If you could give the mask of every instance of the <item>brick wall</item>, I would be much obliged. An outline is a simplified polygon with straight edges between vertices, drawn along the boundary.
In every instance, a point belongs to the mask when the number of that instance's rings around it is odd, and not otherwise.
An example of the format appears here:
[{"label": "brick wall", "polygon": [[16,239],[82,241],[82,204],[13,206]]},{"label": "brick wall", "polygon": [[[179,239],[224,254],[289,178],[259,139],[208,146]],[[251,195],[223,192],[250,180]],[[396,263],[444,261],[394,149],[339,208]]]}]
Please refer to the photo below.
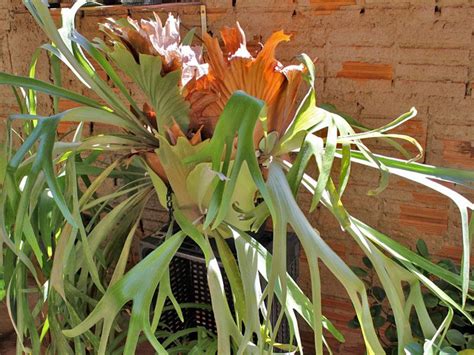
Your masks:
[{"label": "brick wall", "polygon": [[[275,30],[282,29],[293,34],[293,40],[279,49],[279,57],[286,64],[302,51],[317,59],[318,102],[331,103],[369,126],[379,126],[415,106],[419,116],[398,130],[417,138],[426,151],[424,163],[474,170],[474,56],[473,33],[474,3],[469,0],[267,0],[206,0],[208,30],[217,34],[220,27],[240,21],[252,46],[264,40]],[[392,177],[390,187],[378,197],[367,197],[366,192],[377,185],[377,173],[354,167],[352,180],[343,201],[353,214],[408,245],[413,245],[418,238],[424,238],[435,255],[459,259],[461,247],[460,224],[455,206],[446,199],[426,189]],[[0,4],[0,70],[25,74],[31,53],[43,39],[18,0],[3,0]],[[353,314],[341,286],[337,284],[327,270],[322,271],[325,314],[345,331],[347,342],[335,348],[337,353],[363,353],[360,335],[344,327]],[[309,217],[330,245],[350,264],[359,263],[361,255],[350,238],[342,233],[329,213],[319,210]],[[97,21],[109,16],[149,16],[149,11],[120,9],[85,11],[78,20],[80,30],[90,37],[96,36]],[[199,26],[198,5],[168,9],[180,12],[185,26]],[[2,118],[12,111],[14,101],[9,89],[0,87],[0,114]],[[155,227],[159,210],[152,206],[145,216],[150,230]],[[309,279],[303,254],[300,284],[309,292]],[[378,152],[392,154],[390,148],[374,142]],[[86,93],[72,77],[68,75],[69,85]],[[300,204],[307,208],[310,196],[302,195]],[[306,342],[310,350],[312,335],[307,331]],[[472,199],[473,192],[455,187]],[[48,73],[39,69],[41,76],[47,77]],[[48,100],[44,101],[44,109],[48,110]]]}]

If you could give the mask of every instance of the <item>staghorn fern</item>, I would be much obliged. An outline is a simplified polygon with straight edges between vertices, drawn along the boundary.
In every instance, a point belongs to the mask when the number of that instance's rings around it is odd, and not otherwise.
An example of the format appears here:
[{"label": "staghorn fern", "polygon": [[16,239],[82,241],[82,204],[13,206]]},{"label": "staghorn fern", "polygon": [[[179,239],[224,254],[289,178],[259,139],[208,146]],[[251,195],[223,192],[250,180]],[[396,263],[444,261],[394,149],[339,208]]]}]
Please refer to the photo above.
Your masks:
[{"label": "staghorn fern", "polygon": [[[23,89],[17,95],[22,112],[9,118],[7,143],[3,148],[1,177],[0,226],[2,265],[6,288],[6,298],[18,336],[18,351],[40,353],[43,345],[53,353],[134,353],[142,334],[158,353],[174,352],[160,330],[160,318],[168,298],[178,313],[182,312],[169,287],[169,263],[186,237],[193,239],[205,254],[209,285],[217,328],[217,349],[217,353],[260,354],[280,350],[303,353],[297,313],[313,328],[316,353],[323,354],[323,346],[328,347],[323,328],[342,342],[344,338],[322,314],[319,263],[324,263],[345,288],[353,304],[369,354],[384,353],[373,324],[365,285],[310,224],[294,199],[301,186],[312,194],[311,212],[320,204],[328,209],[369,258],[385,291],[395,319],[400,355],[413,340],[409,317],[414,308],[424,335],[426,353],[437,353],[455,309],[472,321],[464,306],[474,287],[469,278],[470,240],[474,226],[468,219],[474,204],[438,181],[470,185],[474,179],[472,172],[438,168],[413,162],[423,154],[414,138],[389,132],[417,115],[414,109],[379,129],[369,129],[344,116],[316,106],[315,67],[306,55],[301,55],[299,65],[282,67],[273,56],[276,45],[290,37],[277,31],[254,58],[247,50],[242,28],[223,29],[224,53],[215,38],[205,35],[206,63],[202,59],[199,50],[191,48],[189,36],[180,42],[179,23],[171,16],[163,27],[160,21],[110,22],[102,27],[114,43],[90,42],[74,29],[74,15],[86,1],[77,1],[71,9],[62,9],[62,27],[58,32],[46,6],[39,0],[24,1],[26,6],[52,43],[41,47],[50,54],[55,84],[38,81],[31,70],[29,78],[0,73],[0,83]],[[384,190],[392,173],[431,188],[452,199],[459,207],[462,225],[463,259],[459,275],[430,262],[351,215],[341,202],[354,162],[380,171],[380,184],[371,194]],[[163,206],[173,203],[173,220],[181,229],[141,262],[126,272],[132,242],[144,208],[154,190]],[[303,246],[310,267],[312,299],[308,299],[286,272],[286,234],[290,224]],[[406,154],[397,140],[404,140],[419,149],[418,156],[408,161],[373,154],[364,143],[365,139],[382,138]],[[59,60],[68,66],[81,82],[100,97],[100,102],[60,87]],[[421,286],[429,288],[451,311],[438,329],[432,323],[422,297]],[[270,216],[273,224],[273,257],[248,233],[259,229]],[[149,102],[140,109],[114,67],[118,67],[139,86]],[[55,97],[55,113],[45,118],[36,114],[35,99],[39,91]],[[81,127],[88,121],[119,127],[123,133],[83,136]],[[460,305],[422,273],[429,272],[462,291]],[[222,274],[210,239],[214,239],[234,296],[234,313],[225,297]],[[56,129],[61,120],[79,122],[71,142],[57,140]],[[14,153],[12,121],[23,120],[28,136]],[[288,345],[274,342],[283,316],[287,319],[292,333]],[[99,196],[100,188],[111,177],[123,179],[124,185],[106,196]],[[91,167],[92,161],[111,152],[122,155],[105,168]],[[57,111],[57,98],[67,98],[83,105],[63,112]],[[88,58],[92,58],[107,74],[119,94],[103,81]],[[275,326],[268,318],[276,298],[283,308]],[[342,167],[337,185],[331,174],[335,160],[340,158]],[[314,158],[319,172],[314,178],[306,172],[309,161]],[[234,239],[238,256],[231,254],[226,238]],[[38,294],[33,309],[28,302],[28,291]],[[301,88],[308,90],[301,102],[296,99]],[[407,297],[403,294],[403,284],[410,285]],[[259,274],[268,281],[262,288]]]}]

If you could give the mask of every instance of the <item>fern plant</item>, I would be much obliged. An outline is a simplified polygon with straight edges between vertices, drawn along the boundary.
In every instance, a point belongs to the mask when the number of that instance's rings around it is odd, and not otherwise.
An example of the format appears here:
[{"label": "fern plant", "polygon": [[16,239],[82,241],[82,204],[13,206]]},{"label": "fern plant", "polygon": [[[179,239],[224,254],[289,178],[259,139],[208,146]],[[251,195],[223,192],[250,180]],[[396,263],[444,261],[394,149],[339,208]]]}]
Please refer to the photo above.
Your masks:
[{"label": "fern plant", "polygon": [[[297,314],[313,328],[316,353],[322,354],[328,332],[342,342],[343,337],[322,313],[320,263],[326,265],[346,290],[353,305],[369,355],[384,353],[372,320],[365,284],[334,251],[307,219],[295,199],[301,187],[312,194],[311,212],[320,205],[328,209],[370,260],[389,301],[396,326],[399,354],[414,340],[409,318],[412,309],[419,319],[427,353],[437,353],[455,309],[473,321],[464,308],[474,286],[469,279],[470,239],[474,225],[468,220],[474,204],[441,182],[471,185],[474,173],[416,163],[423,150],[413,138],[390,132],[416,115],[415,108],[384,126],[371,130],[348,118],[316,105],[314,63],[302,53],[298,64],[284,67],[273,57],[277,44],[291,39],[281,31],[273,34],[257,54],[251,54],[246,46],[245,35],[240,27],[222,29],[223,50],[215,37],[204,36],[205,57],[201,49],[191,46],[192,32],[181,41],[178,21],[171,15],[163,26],[160,20],[112,21],[102,25],[110,40],[90,42],[75,29],[74,16],[85,0],[77,0],[72,8],[62,10],[62,27],[58,30],[46,7],[40,0],[25,0],[25,4],[50,41],[41,47],[50,54],[54,84],[34,79],[34,68],[26,78],[0,72],[0,83],[14,87],[22,110],[8,119],[8,139],[2,154],[0,213],[1,254],[6,299],[18,337],[18,352],[40,353],[44,347],[51,353],[134,353],[139,342],[147,340],[159,354],[181,351],[160,329],[160,319],[168,299],[180,315],[181,310],[170,289],[169,264],[185,238],[191,238],[205,254],[208,282],[217,329],[217,347],[202,345],[197,352],[227,354],[265,354],[280,350],[303,353]],[[348,183],[352,164],[360,164],[380,172],[380,185],[369,194],[377,194],[386,187],[392,174],[431,188],[453,200],[459,208],[464,248],[461,269],[458,274],[434,264],[349,214],[341,200]],[[126,266],[135,233],[147,201],[155,192],[164,208],[172,203],[172,219],[181,229],[176,233],[169,232],[165,243],[128,271]],[[286,241],[288,225],[295,231],[307,256],[311,280],[311,299],[306,296],[286,272]],[[440,326],[435,328],[423,300],[422,287],[426,287],[451,310]],[[58,62],[62,61],[98,100],[62,88]],[[371,152],[364,142],[375,138],[385,140],[407,157],[399,160]],[[271,219],[273,229],[273,256],[249,234]],[[36,93],[45,93],[54,97],[54,114],[40,117],[36,108]],[[121,128],[121,132],[83,136],[82,128],[88,121]],[[461,291],[461,300],[457,302],[424,275],[427,271]],[[59,139],[55,131],[61,121],[78,122],[72,140]],[[122,80],[121,72],[133,81],[146,98],[146,104],[139,106]],[[276,333],[284,317],[292,330],[288,344],[276,343]],[[13,122],[23,121],[27,135],[20,146],[15,148]],[[101,188],[108,178],[120,178],[123,184],[110,194],[101,195]],[[58,97],[74,101],[82,105],[60,113],[57,106]],[[233,306],[225,298],[222,271],[229,280],[233,296]],[[283,307],[275,325],[268,316],[277,301]],[[411,143],[420,154],[411,158],[399,141]],[[116,159],[106,166],[90,165],[108,154]],[[98,66],[107,73],[113,88],[97,74]],[[316,176],[308,174],[308,165],[313,159],[317,166]],[[337,160],[341,163],[339,176],[332,175]],[[228,239],[235,241],[236,257],[229,248]],[[218,265],[216,252],[222,258],[223,271]],[[407,296],[402,290],[409,285]]]}]

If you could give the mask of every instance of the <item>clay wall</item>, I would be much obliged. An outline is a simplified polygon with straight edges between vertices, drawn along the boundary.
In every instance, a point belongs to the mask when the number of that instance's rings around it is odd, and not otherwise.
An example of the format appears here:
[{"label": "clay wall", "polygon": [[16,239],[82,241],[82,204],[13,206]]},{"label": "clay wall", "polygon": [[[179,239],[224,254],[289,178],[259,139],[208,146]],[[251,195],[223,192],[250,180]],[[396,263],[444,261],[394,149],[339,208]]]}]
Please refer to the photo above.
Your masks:
[{"label": "clay wall", "polygon": [[[220,27],[239,21],[246,32],[249,44],[256,47],[275,30],[283,29],[293,35],[292,41],[281,46],[277,54],[284,64],[295,61],[295,56],[302,52],[317,60],[317,80],[318,102],[332,104],[371,127],[383,125],[414,106],[418,111],[417,117],[396,131],[415,136],[425,150],[424,163],[474,170],[474,36],[474,3],[469,0],[258,0],[206,0],[208,30],[217,35]],[[412,248],[418,238],[423,238],[436,258],[443,257],[460,258],[461,250],[460,220],[457,208],[444,197],[423,188],[392,177],[390,187],[376,197],[367,196],[368,191],[377,186],[378,173],[354,166],[351,182],[343,201],[351,213]],[[25,75],[33,50],[45,40],[18,0],[1,0],[0,5],[0,70]],[[345,326],[354,314],[343,290],[326,269],[322,268],[324,313],[346,334],[346,343],[335,347],[335,353],[363,353],[359,333]],[[342,232],[333,217],[319,208],[310,218],[325,240],[350,264],[360,264],[361,253],[349,236]],[[78,20],[78,29],[90,38],[97,36],[97,23],[109,16],[150,16],[150,10],[116,7],[82,12]],[[201,23],[198,4],[161,9],[179,12],[186,27],[199,27]],[[15,110],[15,101],[10,89],[0,86],[0,130],[6,116]],[[154,230],[166,216],[154,203],[145,214],[146,230]],[[302,254],[300,284],[309,293],[309,278],[306,259]],[[370,144],[377,152],[392,154],[392,150],[378,141]],[[46,56],[38,69],[39,76],[48,80],[47,60]],[[89,94],[68,74],[65,78],[68,86]],[[310,202],[310,195],[302,195],[300,205],[307,210]],[[46,98],[42,98],[42,109],[47,111],[52,103]],[[311,348],[312,335],[306,331],[305,343]],[[473,200],[473,192],[456,187]],[[70,108],[70,103],[62,102],[62,108]]]}]

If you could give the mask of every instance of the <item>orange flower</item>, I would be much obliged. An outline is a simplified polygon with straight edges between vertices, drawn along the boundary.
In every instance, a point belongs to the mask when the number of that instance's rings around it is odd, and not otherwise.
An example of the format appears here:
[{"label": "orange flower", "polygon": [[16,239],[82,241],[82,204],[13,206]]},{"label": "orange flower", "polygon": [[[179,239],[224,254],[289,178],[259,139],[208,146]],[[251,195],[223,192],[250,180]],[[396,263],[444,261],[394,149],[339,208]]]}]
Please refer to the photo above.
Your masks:
[{"label": "orange flower", "polygon": [[[275,49],[280,42],[289,41],[290,37],[281,31],[272,34],[256,57],[253,57],[247,49],[245,35],[238,23],[236,28],[225,28],[220,32],[224,43],[223,51],[220,47],[218,40],[206,34],[203,39],[207,52],[210,73],[197,80],[191,81],[187,88],[186,97],[191,106],[191,120],[207,128],[206,136],[211,135],[219,116],[231,95],[238,90],[242,90],[251,95],[265,101],[268,109],[267,122],[268,132],[276,131],[281,137],[293,118],[297,108],[297,96],[303,77],[303,65],[283,67],[275,58]],[[254,134],[255,145],[263,137],[263,128],[259,122]]]}]

